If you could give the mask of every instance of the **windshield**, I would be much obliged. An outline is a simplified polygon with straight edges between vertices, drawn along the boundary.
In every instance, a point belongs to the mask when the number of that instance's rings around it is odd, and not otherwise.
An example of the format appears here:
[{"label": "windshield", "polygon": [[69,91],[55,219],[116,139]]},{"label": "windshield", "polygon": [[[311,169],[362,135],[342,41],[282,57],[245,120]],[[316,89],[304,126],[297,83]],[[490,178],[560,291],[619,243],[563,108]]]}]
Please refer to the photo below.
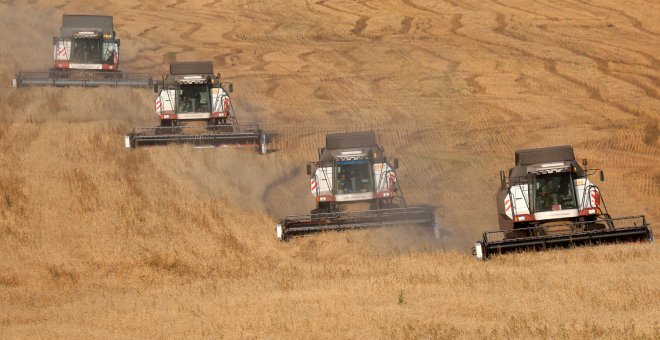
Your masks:
[{"label": "windshield", "polygon": [[573,209],[577,208],[572,178],[571,173],[554,173],[535,176],[534,186],[535,192],[535,211],[539,212],[544,211],[549,211],[569,209]]},{"label": "windshield", "polygon": [[70,61],[78,63],[101,63],[101,39],[87,39],[74,39],[72,45],[72,49]]},{"label": "windshield", "polygon": [[337,162],[337,194],[354,193],[363,193],[372,191],[371,171],[368,161],[347,161],[343,162]]},{"label": "windshield", "polygon": [[179,86],[178,93],[179,102],[178,103],[178,113],[193,112],[210,112],[209,97],[209,92],[207,84],[186,84]]}]

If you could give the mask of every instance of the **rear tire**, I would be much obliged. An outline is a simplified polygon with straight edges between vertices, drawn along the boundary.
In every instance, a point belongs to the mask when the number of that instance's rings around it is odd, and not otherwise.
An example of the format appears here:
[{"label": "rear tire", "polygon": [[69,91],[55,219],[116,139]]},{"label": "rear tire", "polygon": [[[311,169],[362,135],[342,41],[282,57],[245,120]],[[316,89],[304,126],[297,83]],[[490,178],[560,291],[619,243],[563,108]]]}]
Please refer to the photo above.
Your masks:
[{"label": "rear tire", "polygon": [[324,214],[332,212],[332,206],[328,203],[318,203],[316,209],[311,210],[311,214],[313,215],[318,214]]}]

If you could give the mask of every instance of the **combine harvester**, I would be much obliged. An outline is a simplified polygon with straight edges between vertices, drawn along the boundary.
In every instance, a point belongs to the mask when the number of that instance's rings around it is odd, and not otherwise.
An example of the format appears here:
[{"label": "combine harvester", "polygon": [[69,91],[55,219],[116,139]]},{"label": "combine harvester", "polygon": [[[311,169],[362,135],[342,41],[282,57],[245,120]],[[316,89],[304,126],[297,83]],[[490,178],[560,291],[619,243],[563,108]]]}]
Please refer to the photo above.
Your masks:
[{"label": "combine harvester", "polygon": [[289,216],[279,221],[276,227],[278,239],[283,240],[292,235],[329,230],[336,230],[407,224],[420,224],[434,227],[436,239],[440,237],[433,207],[427,205],[407,206],[397,181],[396,171],[399,160],[387,158],[382,147],[377,144],[374,132],[351,133],[332,134],[326,135],[326,147],[319,149],[319,162],[307,164],[307,174],[311,176],[311,192],[316,198],[317,208],[311,211],[311,215]]},{"label": "combine harvester", "polygon": [[13,82],[13,87],[34,86],[81,86],[85,87],[108,86],[148,87],[152,85],[152,80],[150,75],[146,73],[127,73],[118,70],[120,40],[116,38],[113,28],[113,17],[109,16],[81,15],[63,15],[60,36],[53,38],[53,45],[54,67],[47,72],[19,72]]},{"label": "combine harvester", "polygon": [[612,218],[608,213],[599,188],[590,181],[588,176],[599,171],[601,181],[605,180],[601,169],[586,169],[587,161],[583,161],[584,169],[576,162],[571,145],[515,151],[515,167],[510,169],[508,178],[500,171],[501,187],[497,195],[500,231],[484,232],[483,239],[475,243],[474,254],[479,259],[487,259],[491,254],[520,251],[530,249],[539,250],[556,247],[567,247],[588,244],[653,241],[653,234],[644,216],[635,216]]},{"label": "combine harvester", "polygon": [[199,147],[229,146],[242,147],[256,147],[261,154],[267,153],[267,135],[255,125],[240,126],[235,116],[229,93],[233,91],[233,84],[220,82],[220,75],[213,75],[213,64],[209,60],[199,62],[178,62],[170,65],[170,72],[161,83],[154,86],[154,91],[157,95],[155,101],[155,110],[160,119],[160,127],[136,128],[125,136],[125,147],[130,148],[178,143],[187,143]]}]

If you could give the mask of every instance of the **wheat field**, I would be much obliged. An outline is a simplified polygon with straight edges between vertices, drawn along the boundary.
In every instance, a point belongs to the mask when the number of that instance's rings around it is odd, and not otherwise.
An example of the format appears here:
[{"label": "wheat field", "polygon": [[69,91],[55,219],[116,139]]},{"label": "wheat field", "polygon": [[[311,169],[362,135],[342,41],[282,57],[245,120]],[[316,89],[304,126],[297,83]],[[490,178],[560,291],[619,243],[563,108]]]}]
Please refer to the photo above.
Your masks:
[{"label": "wheat field", "polygon": [[[660,219],[660,3],[651,1],[393,0],[372,1],[116,0],[93,2],[78,0],[0,1],[0,338],[660,338],[660,247],[656,244],[626,244],[499,256],[479,263],[470,254],[471,243],[497,224],[494,196],[499,184],[498,172],[511,166],[515,149],[572,144],[579,158],[587,158],[591,167],[605,169],[606,182],[599,183],[612,216],[644,214],[656,230]],[[171,61],[212,60],[224,79],[234,83],[234,103],[240,122],[257,122],[275,137],[269,155],[238,149],[195,149],[179,146],[124,150],[123,135],[133,127],[157,125],[151,90],[112,88],[11,88],[11,79],[18,70],[44,70],[50,67],[52,37],[58,33],[62,13],[114,15],[116,35],[122,39],[121,66],[125,71],[148,72],[159,78]],[[304,213],[314,207],[304,169],[313,160],[326,132],[375,130],[388,154],[400,158],[399,179],[409,202],[435,205],[445,237],[436,242],[426,231],[410,227],[317,234],[281,243],[275,238],[275,221],[286,215]]]}]

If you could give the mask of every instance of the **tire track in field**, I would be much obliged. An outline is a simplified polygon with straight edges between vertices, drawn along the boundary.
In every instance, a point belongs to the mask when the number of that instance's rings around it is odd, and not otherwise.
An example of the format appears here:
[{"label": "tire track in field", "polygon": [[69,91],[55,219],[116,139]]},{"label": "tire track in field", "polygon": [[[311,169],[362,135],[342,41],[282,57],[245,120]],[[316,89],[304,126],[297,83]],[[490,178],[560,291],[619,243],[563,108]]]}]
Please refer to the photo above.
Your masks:
[{"label": "tire track in field", "polygon": [[[645,83],[625,74],[618,74],[618,72],[610,70],[609,65],[610,61],[587,52],[587,51],[579,49],[570,45],[572,43],[560,40],[557,44],[558,47],[568,50],[574,54],[580,56],[590,59],[597,67],[599,71],[610,77],[614,78],[638,88],[644,92],[649,97],[656,99],[660,99],[656,87],[660,87],[660,80],[656,77],[638,74],[634,74],[648,79],[655,87],[646,84]],[[626,49],[625,50],[632,53],[641,55],[651,63],[651,69],[655,69],[660,68],[660,65],[656,59],[649,55],[643,52]],[[599,44],[620,49],[624,49],[622,47],[603,43],[598,41],[589,41],[592,43]],[[618,61],[617,63],[627,65],[645,67],[647,66],[644,65],[622,61]],[[554,33],[558,35],[562,33]]]},{"label": "tire track in field", "polygon": [[[556,68],[557,60],[542,56],[537,55],[522,48],[506,44],[496,43],[472,37],[464,36],[468,38],[484,44],[506,47],[514,50],[528,57],[544,61],[544,68],[551,73],[556,75],[565,80],[585,90],[591,98],[617,108],[622,111],[630,114],[636,117],[646,120],[648,125],[648,131],[652,132],[656,130],[657,121],[648,118],[648,114],[621,103],[603,98],[598,88],[588,84],[588,83],[571,76],[558,72]],[[497,21],[497,26],[494,32],[499,34],[503,34],[506,28],[504,18],[500,17]],[[650,142],[654,139],[652,134],[646,139]],[[560,46],[555,47],[572,52]],[[521,40],[515,37],[512,37],[517,40]]]},{"label": "tire track in field", "polygon": [[[594,150],[590,153],[603,164],[606,164],[605,173],[612,172],[625,175],[617,177],[609,177],[608,186],[612,190],[608,191],[616,196],[610,197],[641,197],[641,200],[651,202],[657,197],[657,181],[654,186],[655,178],[660,174],[654,166],[648,166],[660,162],[659,152],[658,148],[647,145],[642,141],[644,137],[642,132],[625,123],[619,128],[607,128],[605,132],[613,131],[603,138],[588,140],[582,143],[578,144],[581,150]],[[626,209],[626,202],[616,199],[619,203],[617,209]],[[639,209],[634,205],[630,205],[630,209]]]},{"label": "tire track in field", "polygon": [[419,5],[415,4],[412,0],[403,0],[403,4],[404,4],[419,11],[425,12],[437,15],[441,15],[442,14],[438,12],[426,7]]},{"label": "tire track in field", "polygon": [[412,24],[413,18],[414,17],[406,16],[401,21],[401,27],[399,31],[399,34],[407,34],[410,32]]},{"label": "tire track in field", "polygon": [[62,3],[58,5],[54,6],[53,7],[53,8],[61,10],[65,8],[69,3],[71,1],[67,0]]},{"label": "tire track in field", "polygon": [[463,36],[463,34],[458,32],[463,26],[462,21],[463,14],[459,13],[453,15],[450,23],[450,27],[449,32],[455,35],[459,36]]},{"label": "tire track in field", "polygon": [[362,35],[363,31],[365,30],[367,26],[367,21],[371,18],[367,16],[360,16],[360,18],[356,21],[354,29],[351,30],[351,34],[352,33],[356,35]]},{"label": "tire track in field", "polygon": [[521,41],[526,42],[527,40],[526,36],[522,35],[509,31],[507,31],[508,23],[504,14],[500,13],[496,13],[496,22],[497,24],[493,31],[504,36]]},{"label": "tire track in field", "polygon": [[[584,48],[578,48],[585,45],[580,44],[575,44],[575,41],[567,41],[567,39],[575,39],[572,37],[560,32],[551,31],[553,35],[559,35],[565,39],[556,39],[553,37],[546,37],[554,42],[556,47],[567,50],[574,54],[591,60],[598,68],[601,72],[609,76],[631,84],[632,85],[638,87],[649,96],[658,99],[657,91],[650,87],[640,83],[630,82],[630,79],[620,78],[609,70],[609,66],[610,60],[590,52]],[[606,43],[601,41],[593,40],[588,40],[589,43],[627,51],[632,54],[637,54],[648,60],[649,66],[642,64],[626,61],[620,59],[615,61],[617,63],[632,66],[637,66],[646,68],[650,66],[651,71],[660,69],[660,62],[651,55],[647,53],[621,46]],[[657,78],[651,77],[652,82],[657,86],[660,86],[660,82]],[[584,40],[579,41],[584,43]],[[546,29],[545,31],[551,32]]]},{"label": "tire track in field", "polygon": [[186,0],[177,0],[172,4],[170,4],[166,5],[166,8],[171,9],[178,9],[178,6],[183,4],[186,3]]},{"label": "tire track in field", "polygon": [[188,23],[191,27],[179,35],[180,38],[184,40],[188,40],[193,41],[190,38],[191,35],[199,31],[203,26],[202,24],[196,23]]},{"label": "tire track in field", "polygon": [[602,97],[598,88],[592,86],[585,82],[573,77],[560,73],[557,69],[557,60],[546,58],[548,59],[544,59],[544,69],[550,73],[563,79],[585,90],[589,97],[589,98],[597,100],[602,102],[606,102]]},{"label": "tire track in field", "polygon": [[[358,18],[354,25],[354,28],[350,30],[351,33],[358,36],[364,36],[363,32],[367,27],[367,22],[370,18],[369,16],[358,14],[357,13],[341,9],[327,4],[327,0],[322,0],[315,3],[319,5],[329,9],[336,12],[348,14],[352,16],[357,16]],[[371,39],[374,37],[367,37]]]},{"label": "tire track in field", "polygon": [[[658,140],[659,130],[659,124],[658,120],[639,110],[630,108],[625,104],[608,100],[607,103],[623,111],[631,114],[644,120],[645,122],[644,132],[645,136],[643,140],[648,145],[656,145]],[[563,47],[578,55],[582,55],[594,61],[601,72],[611,77],[615,78],[639,88],[645,93],[647,97],[658,99],[658,94],[656,89],[648,86],[641,82],[625,77],[617,75],[610,71],[608,61],[571,48],[565,45]],[[604,6],[594,6],[608,11],[612,11],[628,20],[633,27],[642,33],[645,33],[656,36],[660,34],[648,30],[643,27],[640,21],[623,11]],[[657,70],[658,61],[651,55],[637,51],[630,52],[642,54],[653,66]],[[595,13],[591,8],[583,8],[587,11]],[[657,84],[657,80],[652,82]]]},{"label": "tire track in field", "polygon": [[645,125],[645,129],[648,133],[644,139],[647,144],[651,145],[657,143],[658,131],[658,120],[650,116],[645,112],[630,107],[620,102],[607,99],[602,97],[600,90],[584,81],[560,72],[556,69],[557,62],[552,60],[546,60],[545,65],[545,69],[551,73],[560,77],[584,89],[588,93],[590,98],[594,99],[614,107],[618,109],[642,120]]},{"label": "tire track in field", "polygon": [[466,78],[465,79],[468,85],[473,89],[476,94],[485,94],[486,90],[476,79],[483,75],[481,74],[475,74]]},{"label": "tire track in field", "polygon": [[[634,65],[642,67],[646,67],[655,70],[660,68],[660,61],[650,54],[640,50],[636,50],[608,43],[604,41],[582,36],[581,36],[578,42],[585,43],[589,43],[589,44],[605,46],[607,48],[623,49],[633,54],[636,54],[647,60],[649,65],[631,62],[626,62],[627,65]],[[572,36],[560,31],[552,29],[546,26],[538,26],[539,29],[549,34],[548,36],[543,36],[544,39],[552,39],[555,41],[561,41],[566,44],[571,44],[575,42],[575,38]],[[563,42],[561,39],[554,39],[557,35],[562,38],[568,40]],[[570,38],[573,41],[568,41]]]},{"label": "tire track in field", "polygon": [[138,37],[142,38],[148,33],[152,31],[158,27],[159,26],[153,25],[143,30],[136,35]]},{"label": "tire track in field", "polygon": [[466,5],[465,2],[452,0],[440,0],[443,2],[455,8],[460,8],[468,10],[478,10],[478,7],[476,7],[472,5]]},{"label": "tire track in field", "polygon": [[[210,15],[195,13],[188,13],[185,20],[178,19],[176,13],[172,13],[172,16],[169,12],[159,13],[152,13],[152,11],[139,10],[137,14],[147,16],[154,20],[168,22],[175,21],[179,23],[179,25],[186,25],[190,27],[182,31],[177,27],[178,37],[181,42],[178,42],[172,39],[166,42],[161,41],[159,49],[163,50],[167,50],[167,47],[173,47],[179,51],[168,51],[163,57],[164,62],[176,61],[176,55],[180,53],[194,53],[204,46],[202,45],[204,41],[200,41],[195,44],[190,44],[190,37],[201,29],[203,25],[194,21],[190,21],[190,18],[197,18],[202,21],[206,21],[212,16]],[[151,32],[151,29],[146,30]]]},{"label": "tire track in field", "polygon": [[[560,48],[566,49],[577,55],[590,59],[597,67],[599,71],[606,75],[624,82],[634,86],[638,88],[644,92],[647,96],[656,99],[660,99],[656,89],[652,87],[646,85],[641,82],[618,75],[612,72],[609,67],[609,61],[600,57],[594,55],[582,50],[572,47],[567,44],[563,44]],[[630,63],[620,62],[627,65],[631,65]]]},{"label": "tire track in field", "polygon": [[213,0],[212,2],[205,4],[202,6],[209,8],[215,8],[216,6],[220,7],[220,5],[225,1],[223,0]]},{"label": "tire track in field", "polygon": [[560,19],[561,18],[550,16],[545,14],[532,11],[522,8],[504,3],[498,0],[491,0],[491,2],[496,4],[509,10],[511,10],[533,15],[533,16],[542,17],[548,20],[553,21],[559,21]]},{"label": "tire track in field", "polygon": [[591,2],[588,7],[581,6],[583,10],[599,15],[591,8],[598,8],[607,12],[610,12],[622,17],[631,24],[631,26],[640,32],[655,36],[660,38],[660,33],[648,30],[649,29],[644,28],[641,21],[622,10],[609,7],[602,5],[598,5]]}]

